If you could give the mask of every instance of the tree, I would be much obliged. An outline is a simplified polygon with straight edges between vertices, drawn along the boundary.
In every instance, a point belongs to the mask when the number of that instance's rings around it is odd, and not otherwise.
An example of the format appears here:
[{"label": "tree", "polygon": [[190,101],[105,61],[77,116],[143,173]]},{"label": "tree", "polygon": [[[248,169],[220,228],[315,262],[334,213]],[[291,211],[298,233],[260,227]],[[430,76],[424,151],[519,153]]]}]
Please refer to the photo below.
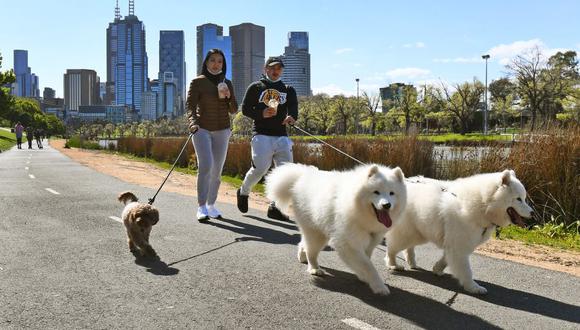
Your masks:
[{"label": "tree", "polygon": [[314,115],[314,121],[316,126],[316,130],[318,134],[328,134],[332,125],[332,119],[333,115],[332,111],[331,102],[329,96],[325,94],[318,94],[314,96],[313,95],[312,99],[315,108],[313,113]]},{"label": "tree", "polygon": [[[0,118],[4,118],[8,117],[8,115],[13,105],[14,100],[10,93],[10,89],[8,86],[15,81],[15,76],[12,69],[5,72],[0,71]],[[0,52],[0,69],[2,68],[2,56]]]},{"label": "tree", "polygon": [[346,135],[348,128],[348,122],[351,115],[349,110],[350,110],[348,103],[348,99],[343,95],[338,95],[332,98],[332,104],[337,121],[338,125],[337,132],[341,131],[340,134]]},{"label": "tree", "polygon": [[544,120],[555,118],[556,113],[563,111],[562,101],[573,93],[574,88],[578,83],[579,79],[578,64],[575,51],[558,52],[546,61],[542,55],[541,51],[536,47],[526,54],[518,56],[507,66],[511,74],[517,81],[517,90],[522,99],[523,103],[527,107],[531,114],[531,131],[535,128],[537,119],[540,115]]},{"label": "tree", "polygon": [[402,94],[396,98],[397,100],[397,105],[399,109],[402,113],[405,119],[405,135],[408,135],[409,129],[410,128],[412,119],[417,115],[417,111],[419,110],[419,106],[417,102],[417,92],[415,88],[411,85],[405,85],[402,90]]},{"label": "tree", "polygon": [[507,119],[508,114],[512,117],[514,113],[513,109],[514,103],[516,99],[516,85],[507,78],[505,77],[492,81],[489,86],[489,90],[491,95],[490,99],[492,104],[492,113],[496,114],[499,118],[500,114],[502,119],[504,128],[508,126]]},{"label": "tree", "polygon": [[457,84],[454,86],[455,90],[454,94],[450,94],[448,87],[442,84],[442,89],[445,99],[440,99],[441,103],[446,101],[447,110],[451,112],[458,121],[460,125],[460,132],[463,136],[467,132],[469,124],[474,114],[480,107],[481,99],[484,93],[485,89],[484,85],[478,80],[474,79],[473,83],[466,82],[462,84]]},{"label": "tree", "polygon": [[436,128],[439,133],[442,126],[446,126],[450,123],[449,118],[450,114],[446,109],[446,104],[443,97],[439,97],[443,92],[434,85],[424,85],[419,87],[421,91],[419,94],[418,101],[419,107],[417,111],[417,120],[422,122],[425,121],[425,125],[428,134],[430,128]]},{"label": "tree", "polygon": [[240,111],[235,116],[233,120],[232,128],[232,132],[234,135],[241,136],[248,136],[252,134],[253,122],[251,118],[247,117]]},{"label": "tree", "polygon": [[547,67],[542,76],[546,81],[546,98],[541,111],[545,118],[555,118],[556,114],[563,111],[563,102],[569,95],[574,95],[576,87],[580,82],[580,75],[578,69],[578,61],[576,58],[576,52],[572,51],[563,52],[559,52],[549,58],[547,63]]},{"label": "tree", "polygon": [[311,127],[315,119],[315,104],[314,100],[310,97],[304,97],[299,99],[299,114],[297,124],[298,127],[300,127],[309,132],[311,131]]},{"label": "tree", "polygon": [[378,118],[377,111],[378,107],[380,103],[380,97],[377,95],[370,95],[363,91],[363,104],[365,112],[366,118],[370,124],[370,133],[374,136],[376,132],[376,127]]},{"label": "tree", "polygon": [[531,129],[533,132],[536,122],[536,118],[547,95],[544,86],[544,82],[541,78],[541,73],[545,66],[545,62],[538,47],[525,54],[516,56],[507,67],[511,74],[518,82],[517,87],[518,93],[522,96],[523,100],[528,107],[532,117],[531,122]]}]

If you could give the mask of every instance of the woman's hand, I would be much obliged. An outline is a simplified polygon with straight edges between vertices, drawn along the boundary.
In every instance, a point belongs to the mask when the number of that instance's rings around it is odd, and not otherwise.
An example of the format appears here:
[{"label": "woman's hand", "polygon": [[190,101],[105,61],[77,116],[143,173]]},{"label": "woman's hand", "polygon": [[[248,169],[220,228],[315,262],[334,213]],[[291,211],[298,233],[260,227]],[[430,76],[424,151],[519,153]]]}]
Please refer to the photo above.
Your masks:
[{"label": "woman's hand", "polygon": [[190,133],[193,134],[194,134],[198,131],[199,127],[199,125],[192,123],[191,123],[188,128]]}]

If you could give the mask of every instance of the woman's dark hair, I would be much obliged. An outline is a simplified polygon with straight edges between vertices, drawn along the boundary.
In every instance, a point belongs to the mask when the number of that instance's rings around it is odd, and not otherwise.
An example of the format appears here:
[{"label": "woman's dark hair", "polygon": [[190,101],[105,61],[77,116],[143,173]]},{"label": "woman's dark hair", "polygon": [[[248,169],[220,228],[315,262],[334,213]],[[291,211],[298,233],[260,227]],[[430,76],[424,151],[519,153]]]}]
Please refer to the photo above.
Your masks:
[{"label": "woman's dark hair", "polygon": [[206,76],[207,77],[210,75],[212,75],[207,68],[207,62],[208,62],[211,55],[215,54],[219,54],[222,56],[223,62],[222,72],[223,73],[219,74],[225,76],[227,71],[226,60],[226,58],[223,52],[219,49],[214,48],[214,49],[209,50],[206,55],[202,65],[202,75]]}]

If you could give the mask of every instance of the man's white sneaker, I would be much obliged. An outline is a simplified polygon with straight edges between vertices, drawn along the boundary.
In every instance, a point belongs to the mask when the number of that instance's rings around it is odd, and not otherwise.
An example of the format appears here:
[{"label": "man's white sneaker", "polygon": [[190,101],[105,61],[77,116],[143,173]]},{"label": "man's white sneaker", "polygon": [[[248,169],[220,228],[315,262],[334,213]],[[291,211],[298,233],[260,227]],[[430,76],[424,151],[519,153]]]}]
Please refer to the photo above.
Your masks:
[{"label": "man's white sneaker", "polygon": [[221,213],[216,209],[214,205],[208,205],[207,209],[207,213],[209,217],[216,219],[218,219],[222,217]]},{"label": "man's white sneaker", "polygon": [[208,219],[209,221],[209,216],[207,207],[204,204],[203,206],[199,206],[197,212],[197,220],[200,222],[206,222]]}]

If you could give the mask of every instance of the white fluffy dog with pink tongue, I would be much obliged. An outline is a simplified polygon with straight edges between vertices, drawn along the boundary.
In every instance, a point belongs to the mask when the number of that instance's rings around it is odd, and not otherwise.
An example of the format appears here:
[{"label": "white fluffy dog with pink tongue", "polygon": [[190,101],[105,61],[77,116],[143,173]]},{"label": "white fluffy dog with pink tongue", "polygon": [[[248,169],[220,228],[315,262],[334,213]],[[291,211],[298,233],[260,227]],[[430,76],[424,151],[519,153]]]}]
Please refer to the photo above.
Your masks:
[{"label": "white fluffy dog with pink tongue", "polygon": [[489,239],[497,226],[519,225],[524,226],[523,218],[531,218],[533,209],[526,203],[526,190],[523,184],[517,179],[514,171],[506,170],[501,172],[476,175],[451,181],[442,181],[420,177],[411,177],[407,182],[408,202],[399,222],[387,235],[387,255],[385,259],[388,267],[393,270],[401,270],[405,268],[397,262],[396,256],[399,251],[406,250],[406,260],[410,268],[418,268],[415,259],[414,246],[430,242],[443,250],[443,254],[433,267],[433,271],[440,276],[448,265],[450,271],[466,291],[476,294],[484,294],[488,291],[474,281],[469,259],[475,248]]},{"label": "white fluffy dog with pink tongue", "polygon": [[290,215],[299,227],[302,237],[298,247],[298,258],[301,263],[308,263],[308,272],[313,275],[324,275],[318,263],[319,252],[328,244],[336,250],[341,258],[354,272],[359,279],[368,284],[374,293],[388,295],[389,291],[382,278],[373,265],[370,258],[375,247],[379,244],[390,227],[397,222],[406,204],[406,190],[403,171],[398,167],[393,169],[379,165],[363,165],[349,171],[320,171],[316,167],[299,164],[285,164],[274,169],[266,178],[266,194],[269,199],[275,201],[278,208]]}]

